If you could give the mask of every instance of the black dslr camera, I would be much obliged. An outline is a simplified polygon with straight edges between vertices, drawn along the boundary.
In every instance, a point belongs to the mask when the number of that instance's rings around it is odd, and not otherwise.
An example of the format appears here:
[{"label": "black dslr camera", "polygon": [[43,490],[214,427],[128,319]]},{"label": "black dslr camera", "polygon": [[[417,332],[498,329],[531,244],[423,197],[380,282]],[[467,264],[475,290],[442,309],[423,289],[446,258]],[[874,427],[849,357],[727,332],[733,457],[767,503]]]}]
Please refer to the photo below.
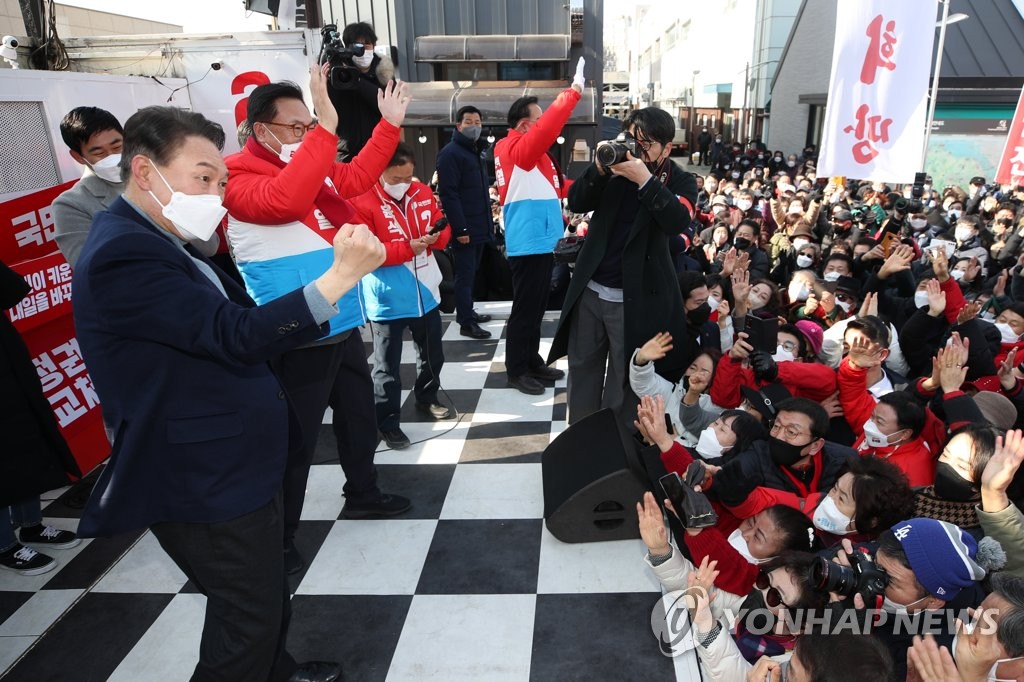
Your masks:
[{"label": "black dslr camera", "polygon": [[884,591],[889,581],[887,573],[878,566],[871,555],[866,552],[856,550],[848,555],[851,566],[849,567],[821,558],[810,568],[810,580],[815,589],[822,593],[833,593],[850,598],[859,593],[863,598],[867,609],[880,608],[884,597]]},{"label": "black dslr camera", "polygon": [[614,140],[599,142],[596,147],[595,158],[605,168],[625,161],[628,153],[637,158],[641,156],[642,152],[640,152],[636,141],[630,133],[624,131],[619,133]]},{"label": "black dslr camera", "polygon": [[344,46],[335,24],[328,24],[321,28],[322,42],[319,64],[329,63],[331,67],[328,82],[328,87],[333,90],[350,90],[355,88],[360,74],[359,70],[347,61],[354,57],[360,57],[364,55],[365,47],[362,43],[355,43],[350,46]]}]

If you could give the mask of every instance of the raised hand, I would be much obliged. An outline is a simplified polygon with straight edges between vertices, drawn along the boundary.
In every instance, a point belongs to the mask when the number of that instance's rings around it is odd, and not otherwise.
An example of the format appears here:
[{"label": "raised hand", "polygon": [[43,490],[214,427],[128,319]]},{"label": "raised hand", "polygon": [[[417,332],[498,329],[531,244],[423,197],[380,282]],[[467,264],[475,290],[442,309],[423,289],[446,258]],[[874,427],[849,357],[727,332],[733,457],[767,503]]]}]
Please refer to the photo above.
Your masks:
[{"label": "raised hand", "polygon": [[825,399],[821,404],[825,409],[830,419],[835,417],[839,417],[843,416],[843,410],[838,391],[836,391]]},{"label": "raised hand", "polygon": [[653,442],[664,452],[670,450],[674,441],[672,437],[668,432],[665,420],[665,411],[664,400],[660,395],[652,396],[641,396],[641,400],[637,409],[638,419],[649,441]]},{"label": "raised hand", "polygon": [[731,277],[732,288],[734,299],[738,311],[746,311],[748,299],[751,289],[749,274],[746,270],[736,270]]},{"label": "raised hand", "polygon": [[695,603],[692,613],[694,625],[698,632],[707,633],[714,627],[714,619],[710,608],[710,604],[717,594],[714,584],[719,574],[717,568],[717,561],[709,561],[709,557],[705,556],[699,567],[687,574],[687,594],[693,598]]},{"label": "raised hand", "polygon": [[932,250],[932,267],[937,279],[941,283],[945,282],[950,278],[948,260],[944,248],[937,248]]},{"label": "raised hand", "polygon": [[649,491],[644,493],[643,500],[637,503],[637,509],[641,538],[647,547],[650,554],[654,556],[662,556],[669,553],[671,547],[668,540],[667,532],[662,510],[658,505],[653,494]]},{"label": "raised hand", "polygon": [[882,361],[881,355],[882,347],[879,343],[871,341],[863,337],[857,337],[851,345],[848,357],[850,362],[856,367],[866,369],[877,367],[881,365]]},{"label": "raised hand", "polygon": [[731,249],[724,254],[722,265],[721,275],[724,277],[731,277],[736,268],[737,262],[737,252],[733,249]]},{"label": "raised hand", "polygon": [[1002,511],[1009,503],[1007,490],[1024,460],[1024,437],[1021,430],[1017,429],[1006,433],[1005,437],[996,437],[996,449],[983,471],[981,479],[982,506],[984,511],[995,512]]},{"label": "raised hand", "polygon": [[878,292],[868,292],[865,296],[859,312],[859,317],[870,316],[878,316]]},{"label": "raised hand", "polygon": [[1004,360],[1000,365],[997,374],[1000,380],[1001,387],[1007,391],[1012,391],[1015,387],[1017,383],[1017,378],[1013,371],[1016,366],[1015,362],[1016,354],[1018,348],[1014,347],[1009,352]]},{"label": "raised hand", "polygon": [[581,56],[578,61],[571,86],[574,89],[579,93],[582,94],[585,83],[584,71],[585,63],[585,59]]},{"label": "raised hand", "polygon": [[946,305],[946,295],[936,279],[931,279],[926,282],[926,291],[928,295],[929,315],[933,317],[939,317],[945,311]]},{"label": "raised hand", "polygon": [[332,134],[336,134],[338,122],[338,116],[335,108],[329,97],[327,85],[328,74],[331,68],[330,64],[326,64],[310,67],[310,91],[315,114],[318,118],[320,126]]},{"label": "raised hand", "polygon": [[907,653],[908,673],[907,679],[916,682],[964,682],[958,671],[949,649],[938,646],[932,635],[915,635],[912,644]]},{"label": "raised hand", "polygon": [[983,304],[979,301],[974,301],[966,304],[959,312],[957,318],[957,324],[961,325],[975,318],[980,311]]},{"label": "raised hand", "polygon": [[659,360],[665,357],[669,351],[673,349],[671,333],[665,332],[660,332],[646,342],[638,351],[636,355],[636,361],[638,365],[645,365],[650,362]]},{"label": "raised hand", "polygon": [[963,279],[964,282],[971,283],[977,278],[981,271],[982,267],[977,257],[972,256],[969,261],[964,274]]},{"label": "raised hand", "polygon": [[729,302],[723,299],[717,309],[718,315],[718,319],[717,321],[720,329],[724,329],[728,326],[731,309]]},{"label": "raised hand", "polygon": [[969,339],[961,340],[959,334],[954,332],[951,337],[951,343],[946,347],[942,363],[940,367],[939,382],[944,394],[959,390],[965,379],[969,368],[965,365],[969,350]]},{"label": "raised hand", "polygon": [[806,300],[804,304],[804,315],[811,315],[819,306],[819,301],[815,294],[811,293]]},{"label": "raised hand", "polygon": [[914,257],[914,251],[909,245],[899,245],[883,263],[877,274],[879,279],[886,279],[890,276],[910,269],[910,264]]},{"label": "raised hand", "polygon": [[339,228],[333,240],[334,259],[330,268],[314,282],[326,301],[333,304],[346,292],[355,286],[361,278],[381,265],[385,258],[385,248],[374,234],[364,225],[354,225],[346,223]]},{"label": "raised hand", "polygon": [[1005,296],[1006,286],[1008,279],[1008,271],[1004,269],[1000,271],[993,289],[993,295],[996,297],[1001,297]]},{"label": "raised hand", "polygon": [[401,127],[411,98],[407,84],[399,80],[391,80],[377,95],[378,107],[383,118],[396,127]]}]

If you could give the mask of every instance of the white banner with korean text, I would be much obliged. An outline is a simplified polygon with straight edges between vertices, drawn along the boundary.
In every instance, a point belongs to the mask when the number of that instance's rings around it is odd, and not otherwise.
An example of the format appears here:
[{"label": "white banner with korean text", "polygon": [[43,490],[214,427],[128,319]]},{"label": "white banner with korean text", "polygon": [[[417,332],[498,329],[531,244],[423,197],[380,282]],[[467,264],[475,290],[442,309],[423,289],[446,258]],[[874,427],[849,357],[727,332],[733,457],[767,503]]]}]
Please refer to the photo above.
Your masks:
[{"label": "white banner with korean text", "polygon": [[919,167],[925,132],[928,87],[932,58],[938,0],[915,0],[911,2],[893,2],[889,0],[838,0],[836,34],[822,144],[818,166],[818,176],[838,176],[898,183],[911,183]]}]

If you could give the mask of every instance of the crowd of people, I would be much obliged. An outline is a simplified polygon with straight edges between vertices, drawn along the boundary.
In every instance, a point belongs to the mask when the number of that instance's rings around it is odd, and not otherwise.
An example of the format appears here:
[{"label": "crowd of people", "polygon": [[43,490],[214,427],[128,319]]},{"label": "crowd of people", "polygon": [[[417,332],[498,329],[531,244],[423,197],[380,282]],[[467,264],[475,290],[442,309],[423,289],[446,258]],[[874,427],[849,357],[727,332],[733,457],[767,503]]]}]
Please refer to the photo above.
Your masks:
[{"label": "crowd of people", "polygon": [[[550,150],[582,96],[584,63],[546,111],[534,96],[517,99],[508,110],[508,134],[493,148],[496,184],[489,186],[479,109],[460,108],[451,141],[437,158],[437,194],[416,179],[415,153],[399,139],[409,99],[407,86],[389,77],[370,25],[346,26],[346,41],[370,49],[356,64],[376,115],[346,115],[328,85],[328,65],[310,70],[311,113],[293,82],[263,84],[250,92],[238,152],[223,159],[224,130],[197,113],[166,107],[143,108],[124,124],[97,107],[77,107],[61,123],[69,153],[87,168],[82,181],[54,202],[56,242],[74,270],[74,312],[78,341],[101,402],[113,450],[80,521],[83,537],[149,527],[171,558],[209,599],[196,678],[336,680],[341,670],[333,663],[296,664],[284,648],[290,609],[285,577],[306,565],[294,542],[321,418],[329,406],[345,483],[343,517],[357,519],[403,515],[414,502],[379,489],[373,455],[380,439],[396,450],[411,444],[400,426],[402,334],[409,329],[418,355],[415,406],[433,419],[452,419],[454,408],[438,399],[443,363],[439,251],[453,254],[456,325],[467,339],[490,337],[473,305],[473,282],[499,215],[513,288],[506,357],[507,386],[538,396],[566,374],[550,365],[567,356],[569,423],[604,409],[653,457],[643,457],[652,489],[637,506],[646,564],[669,590],[679,590],[701,666],[715,680],[913,679],[940,682],[1021,678],[1024,669],[1024,518],[1016,505],[1024,493],[1024,356],[1024,189],[971,180],[967,189],[817,177],[814,146],[793,155],[702,133],[698,176],[671,159],[675,121],[659,108],[638,109],[627,116],[614,163],[595,159],[578,178],[567,179]],[[43,472],[5,482],[6,521],[0,541],[0,565],[27,575],[53,569],[54,559],[29,547],[70,547],[78,536],[42,525],[37,494],[77,473],[50,420],[36,414],[48,452]],[[555,244],[572,231],[585,238],[573,265],[550,354],[540,356],[541,322],[551,290]],[[692,515],[661,483],[676,474],[709,513]],[[370,323],[374,359],[368,364],[359,329]],[[2,300],[13,305],[22,287],[14,277]],[[46,402],[29,387],[34,408]]]}]

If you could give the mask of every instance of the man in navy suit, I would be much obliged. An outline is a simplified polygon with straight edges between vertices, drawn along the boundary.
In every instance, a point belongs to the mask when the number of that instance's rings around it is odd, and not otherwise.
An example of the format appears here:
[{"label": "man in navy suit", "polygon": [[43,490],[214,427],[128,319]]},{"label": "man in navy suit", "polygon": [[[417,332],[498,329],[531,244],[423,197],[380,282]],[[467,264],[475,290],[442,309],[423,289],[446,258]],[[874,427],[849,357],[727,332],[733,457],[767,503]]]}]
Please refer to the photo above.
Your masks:
[{"label": "man in navy suit", "polygon": [[228,174],[220,153],[225,138],[222,129],[199,114],[171,107],[148,107],[131,116],[125,127],[122,165],[127,180],[123,196],[97,216],[78,261],[73,282],[74,314],[79,344],[103,407],[105,420],[115,431],[112,453],[83,514],[79,529],[82,536],[100,536],[148,526],[170,557],[208,598],[199,659],[192,680],[334,680],[341,674],[339,665],[321,662],[298,666],[284,648],[290,611],[282,557],[283,521],[280,488],[290,447],[289,409],[286,397],[266,360],[325,334],[337,300],[384,260],[383,245],[363,226],[344,225],[334,240],[334,264],[324,275],[304,287],[257,307],[240,286],[204,258],[188,242],[209,238],[225,213],[221,203]]}]

